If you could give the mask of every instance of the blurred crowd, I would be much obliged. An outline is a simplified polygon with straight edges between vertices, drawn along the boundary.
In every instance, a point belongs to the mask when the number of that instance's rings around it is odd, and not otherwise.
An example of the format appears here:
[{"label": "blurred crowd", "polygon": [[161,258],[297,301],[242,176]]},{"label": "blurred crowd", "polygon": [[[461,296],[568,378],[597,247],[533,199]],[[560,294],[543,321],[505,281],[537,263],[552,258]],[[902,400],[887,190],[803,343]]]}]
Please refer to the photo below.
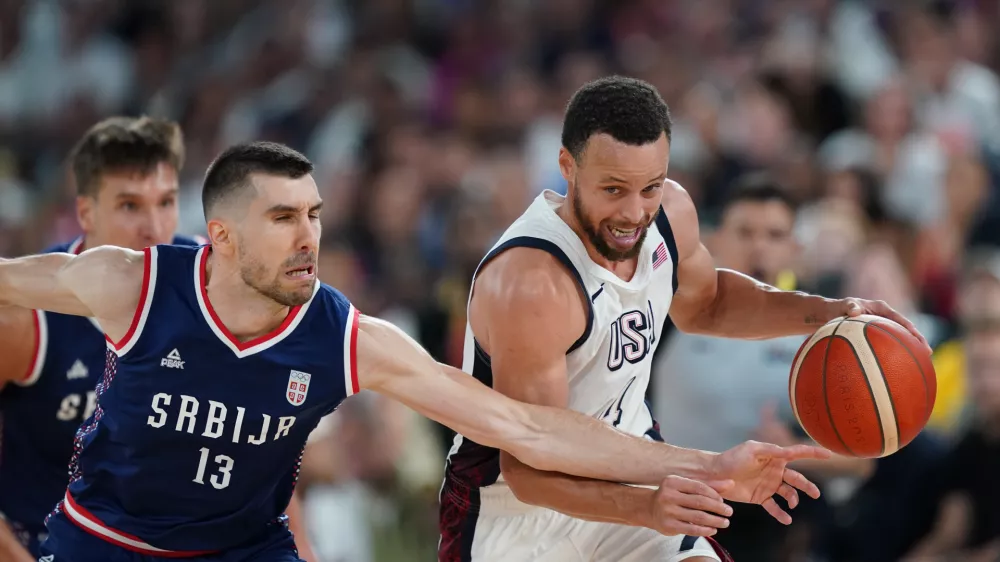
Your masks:
[{"label": "blurred crowd", "polygon": [[[180,122],[188,149],[180,196],[182,233],[202,233],[199,185],[208,162],[228,144],[253,139],[277,140],[301,150],[314,161],[325,206],[321,274],[366,312],[391,320],[417,338],[440,360],[460,366],[468,285],[475,266],[494,240],[542,189],[565,190],[557,165],[563,107],[576,87],[593,78],[617,72],[651,81],[670,105],[675,118],[669,175],[687,188],[699,208],[705,242],[723,265],[785,288],[884,300],[915,319],[936,348],[938,399],[930,429],[899,454],[877,461],[852,460],[801,468],[824,484],[825,499],[800,506],[796,524],[784,529],[752,510],[738,513],[722,537],[739,562],[1000,560],[1000,487],[1000,249],[1000,41],[1000,2],[983,0],[0,0],[0,256],[31,252],[77,235],[73,184],[63,161],[75,140],[96,120],[114,114],[165,116]],[[348,401],[314,434],[301,477],[315,550],[323,562],[432,560],[436,544],[436,499],[449,432],[375,396]],[[675,334],[658,351],[651,398],[668,442],[718,450],[752,437],[781,443],[802,439],[787,418],[787,368],[801,339],[734,343]],[[740,183],[753,172],[765,172],[784,197],[739,198]]]}]

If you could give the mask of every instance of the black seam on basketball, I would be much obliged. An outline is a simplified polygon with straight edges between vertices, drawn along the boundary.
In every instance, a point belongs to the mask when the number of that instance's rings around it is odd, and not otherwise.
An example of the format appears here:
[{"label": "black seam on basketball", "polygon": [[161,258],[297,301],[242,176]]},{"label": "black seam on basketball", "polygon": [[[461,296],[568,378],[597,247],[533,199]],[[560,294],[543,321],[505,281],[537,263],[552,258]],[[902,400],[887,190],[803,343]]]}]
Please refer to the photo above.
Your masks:
[{"label": "black seam on basketball", "polygon": [[830,336],[840,338],[847,342],[852,353],[855,357],[862,375],[870,393],[872,407],[873,407],[881,439],[880,456],[885,453],[885,436],[881,421],[878,405],[875,399],[874,393],[863,364],[854,346],[849,339],[843,336]]},{"label": "black seam on basketball", "polygon": [[[867,326],[877,326],[867,321],[862,329],[862,333],[867,344],[871,350],[886,388],[887,394],[889,398],[896,429],[896,443],[897,451],[900,446],[901,438],[899,420],[894,401],[892,392],[885,377],[885,374],[874,347],[868,336]],[[883,440],[883,449],[882,454],[885,454],[884,445],[884,438]]]},{"label": "black seam on basketball", "polygon": [[[929,419],[930,415],[933,411],[934,403],[929,399],[931,398],[927,382],[927,378],[920,363],[906,344],[904,343],[894,334],[877,324],[869,324],[878,328],[891,337],[904,349],[911,358],[917,367],[924,385],[926,405],[925,419]],[[897,422],[897,434],[898,432],[898,420]]]},{"label": "black seam on basketball", "polygon": [[825,336],[827,348],[824,352],[822,375],[822,389],[825,407],[830,423],[835,435],[848,453],[856,455],[852,448],[845,442],[836,426],[830,406],[827,383],[827,363],[832,342],[840,325],[843,321],[841,320],[834,329],[830,336]]}]

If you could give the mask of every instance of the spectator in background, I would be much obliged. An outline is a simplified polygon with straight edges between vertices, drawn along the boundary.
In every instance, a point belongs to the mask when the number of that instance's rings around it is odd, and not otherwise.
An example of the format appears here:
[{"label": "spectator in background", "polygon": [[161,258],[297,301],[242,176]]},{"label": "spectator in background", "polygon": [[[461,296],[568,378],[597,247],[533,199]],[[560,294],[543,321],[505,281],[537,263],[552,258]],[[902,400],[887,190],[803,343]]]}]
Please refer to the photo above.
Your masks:
[{"label": "spectator in background", "polygon": [[1000,422],[1000,254],[995,248],[974,255],[969,271],[962,283],[960,313],[964,334],[962,339],[971,401],[970,425],[947,456],[923,492],[938,500],[934,529],[907,557],[907,562],[935,562],[941,560],[961,560],[965,562],[993,562],[1000,557],[1000,518],[996,507],[1000,499]]}]

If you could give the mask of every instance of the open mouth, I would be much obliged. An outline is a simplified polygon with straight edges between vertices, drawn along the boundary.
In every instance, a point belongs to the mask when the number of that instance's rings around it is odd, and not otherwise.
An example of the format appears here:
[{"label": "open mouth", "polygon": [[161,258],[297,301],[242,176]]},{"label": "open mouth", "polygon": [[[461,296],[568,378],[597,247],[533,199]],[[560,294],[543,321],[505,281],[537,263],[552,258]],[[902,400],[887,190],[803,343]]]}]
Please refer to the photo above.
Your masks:
[{"label": "open mouth", "polygon": [[313,277],[315,272],[315,267],[311,265],[301,267],[286,272],[285,275],[293,279],[299,280],[303,279],[307,279]]},{"label": "open mouth", "polygon": [[642,227],[636,227],[629,229],[612,226],[608,226],[607,229],[614,241],[621,246],[629,246],[635,243],[638,239],[642,232]]}]

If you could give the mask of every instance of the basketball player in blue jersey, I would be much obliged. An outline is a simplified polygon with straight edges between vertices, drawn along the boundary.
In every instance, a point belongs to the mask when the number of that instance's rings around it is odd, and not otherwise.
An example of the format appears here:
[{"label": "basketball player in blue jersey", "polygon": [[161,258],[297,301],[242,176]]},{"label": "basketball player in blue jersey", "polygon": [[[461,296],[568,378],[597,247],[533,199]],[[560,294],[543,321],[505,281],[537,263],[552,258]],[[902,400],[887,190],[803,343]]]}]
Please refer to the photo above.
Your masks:
[{"label": "basketball player in blue jersey", "polygon": [[[360,314],[340,292],[316,281],[320,201],[310,162],[298,152],[274,143],[252,143],[227,149],[210,167],[204,180],[203,199],[211,245],[196,248],[162,244],[140,252],[107,245],[77,255],[57,253],[0,261],[0,303],[96,318],[108,339],[109,359],[97,391],[98,405],[77,435],[70,483],[60,504],[46,522],[49,534],[40,551],[47,562],[135,562],[171,557],[210,561],[299,561],[290,533],[279,518],[294,490],[302,449],[311,430],[343,400],[366,388],[387,395],[483,444],[505,449],[529,467],[650,486],[679,473],[702,478],[723,489],[735,485],[776,491],[789,476],[775,460],[796,458],[811,447],[760,446],[719,455],[677,448],[632,437],[592,418],[568,411],[517,402],[491,390],[460,371],[435,362],[419,345],[389,323]],[[720,496],[706,483],[678,478],[694,509],[726,512]]]},{"label": "basketball player in blue jersey", "polygon": [[[667,106],[652,85],[628,78],[610,77],[585,85],[572,97],[565,116],[559,164],[568,185],[567,197],[544,191],[500,239],[478,267],[471,293],[464,369],[475,378],[516,400],[582,412],[630,434],[661,440],[645,399],[653,355],[668,314],[680,330],[726,337],[758,339],[809,333],[836,316],[866,313],[888,316],[919,336],[911,323],[881,302],[831,300],[796,292],[783,292],[732,271],[718,270],[699,238],[698,218],[690,196],[677,184],[667,179],[671,125]],[[468,434],[460,434],[451,450],[441,497],[439,561],[446,562],[573,562],[587,560],[686,562],[718,561],[729,556],[708,537],[729,523],[684,495],[683,483],[667,481],[658,489],[629,486],[538,470]],[[743,482],[717,489],[726,500],[759,504],[783,524],[792,520],[771,496],[781,495],[792,509],[799,501],[797,489],[817,498],[820,491],[797,472],[786,470],[785,482],[776,488],[755,488]],[[651,506],[669,505],[668,517],[650,518]],[[763,464],[780,473],[787,459],[774,459]],[[802,459],[818,454],[813,450],[802,450]],[[735,449],[760,446],[750,442]]]},{"label": "basketball player in blue jersey", "polygon": [[[107,350],[102,330],[90,318],[6,306],[0,309],[0,428],[0,511],[7,523],[0,523],[0,561],[31,562],[38,558],[38,546],[45,535],[44,518],[64,496],[75,432],[97,407],[95,387],[104,370]],[[167,243],[196,246],[203,241],[174,235],[178,221],[178,174],[183,165],[184,149],[181,131],[174,122],[149,118],[112,117],[98,123],[86,132],[71,152],[70,164],[77,190],[78,218],[83,236],[46,250],[77,255],[90,248],[109,244],[139,250],[148,246]],[[297,537],[300,546],[308,550],[304,537]]]}]

